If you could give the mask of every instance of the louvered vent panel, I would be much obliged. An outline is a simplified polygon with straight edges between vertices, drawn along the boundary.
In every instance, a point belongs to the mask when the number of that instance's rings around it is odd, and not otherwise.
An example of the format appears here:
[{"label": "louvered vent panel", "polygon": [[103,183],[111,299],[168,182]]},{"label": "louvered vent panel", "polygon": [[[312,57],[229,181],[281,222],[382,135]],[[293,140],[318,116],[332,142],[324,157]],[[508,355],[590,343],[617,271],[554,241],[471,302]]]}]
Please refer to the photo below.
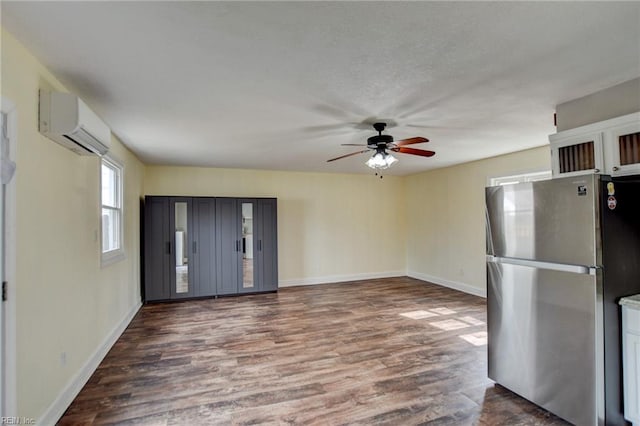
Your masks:
[{"label": "louvered vent panel", "polygon": [[559,153],[560,173],[566,173],[586,170],[595,169],[594,141],[590,141],[583,143],[559,148],[558,153]]},{"label": "louvered vent panel", "polygon": [[636,132],[636,133],[624,135],[619,136],[618,141],[619,145],[620,157],[620,165],[640,164],[640,132]]}]

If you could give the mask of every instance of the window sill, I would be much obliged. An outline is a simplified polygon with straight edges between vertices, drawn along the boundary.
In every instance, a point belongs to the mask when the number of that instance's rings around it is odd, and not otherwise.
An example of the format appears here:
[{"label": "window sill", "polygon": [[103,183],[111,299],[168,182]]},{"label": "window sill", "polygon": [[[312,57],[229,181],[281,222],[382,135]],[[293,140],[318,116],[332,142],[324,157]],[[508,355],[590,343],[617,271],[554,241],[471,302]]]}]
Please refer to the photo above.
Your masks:
[{"label": "window sill", "polygon": [[101,259],[101,267],[103,268],[112,264],[125,260],[126,256],[125,255],[124,250],[120,249],[119,250],[115,250],[103,253],[102,252]]}]

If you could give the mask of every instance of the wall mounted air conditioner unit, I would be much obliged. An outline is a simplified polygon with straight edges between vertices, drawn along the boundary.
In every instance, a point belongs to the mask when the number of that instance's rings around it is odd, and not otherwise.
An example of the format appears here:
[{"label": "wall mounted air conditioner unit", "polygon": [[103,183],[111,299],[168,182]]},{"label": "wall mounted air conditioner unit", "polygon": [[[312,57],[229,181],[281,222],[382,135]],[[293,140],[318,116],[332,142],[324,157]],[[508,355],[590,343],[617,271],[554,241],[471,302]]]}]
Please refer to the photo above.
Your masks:
[{"label": "wall mounted air conditioner unit", "polygon": [[71,94],[58,92],[51,92],[44,90],[40,90],[39,129],[40,133],[80,155],[103,155],[109,150],[111,138],[111,132],[108,126],[80,99],[76,96]]}]

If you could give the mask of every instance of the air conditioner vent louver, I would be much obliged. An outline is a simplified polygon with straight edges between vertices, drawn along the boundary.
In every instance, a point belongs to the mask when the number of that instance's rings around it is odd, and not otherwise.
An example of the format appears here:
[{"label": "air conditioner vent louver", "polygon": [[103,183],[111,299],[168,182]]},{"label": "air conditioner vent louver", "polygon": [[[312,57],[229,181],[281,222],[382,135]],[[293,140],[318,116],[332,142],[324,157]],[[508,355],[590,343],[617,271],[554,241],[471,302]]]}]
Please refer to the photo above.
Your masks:
[{"label": "air conditioner vent louver", "polygon": [[[94,155],[95,153],[91,151],[68,135],[61,135],[75,145],[75,147],[69,148],[73,151],[80,154],[89,155]],[[79,149],[82,152],[78,152]]]},{"label": "air conditioner vent louver", "polygon": [[103,155],[109,150],[111,135],[109,127],[79,98],[71,94],[40,90],[40,133],[80,155]]}]

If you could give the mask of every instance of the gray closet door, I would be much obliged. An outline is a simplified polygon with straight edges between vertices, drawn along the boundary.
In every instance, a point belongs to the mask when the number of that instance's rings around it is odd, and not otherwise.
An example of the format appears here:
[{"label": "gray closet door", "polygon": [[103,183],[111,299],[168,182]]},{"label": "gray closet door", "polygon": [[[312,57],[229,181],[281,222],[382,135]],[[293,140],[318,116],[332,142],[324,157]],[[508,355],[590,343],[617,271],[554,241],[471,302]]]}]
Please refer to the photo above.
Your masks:
[{"label": "gray closet door", "polygon": [[239,275],[241,264],[241,250],[239,236],[240,223],[238,211],[238,204],[236,199],[230,198],[216,198],[216,222],[215,226],[216,234],[217,275],[216,273],[217,285],[217,295],[224,295],[237,294],[239,285]]},{"label": "gray closet door", "polygon": [[257,278],[259,291],[276,291],[278,287],[277,224],[277,199],[258,199],[257,204],[258,219],[257,228]]},{"label": "gray closet door", "polygon": [[167,197],[146,197],[144,210],[145,212],[144,234],[145,246],[144,250],[145,274],[145,301],[163,300],[171,298],[170,287],[170,277],[171,269],[170,265],[171,249],[169,237],[169,201]]},{"label": "gray closet door", "polygon": [[170,197],[169,213],[170,233],[169,237],[171,241],[172,253],[170,260],[171,270],[170,275],[170,282],[171,298],[176,299],[194,297],[195,293],[193,282],[193,217],[192,198],[184,197]]},{"label": "gray closet door", "polygon": [[196,296],[213,296],[217,294],[216,281],[216,252],[215,247],[216,243],[215,238],[216,234],[215,225],[216,221],[215,198],[195,198],[193,202],[194,218],[193,246],[194,256],[193,273],[195,292]]}]

